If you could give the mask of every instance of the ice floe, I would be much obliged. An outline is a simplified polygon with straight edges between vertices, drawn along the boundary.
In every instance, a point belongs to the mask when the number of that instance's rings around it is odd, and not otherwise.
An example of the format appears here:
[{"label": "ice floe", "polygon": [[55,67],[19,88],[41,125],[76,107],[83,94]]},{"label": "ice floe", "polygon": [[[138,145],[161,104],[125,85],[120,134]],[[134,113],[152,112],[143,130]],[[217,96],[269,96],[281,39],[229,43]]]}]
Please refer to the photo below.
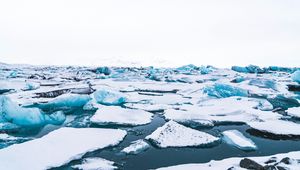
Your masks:
[{"label": "ice floe", "polygon": [[170,147],[179,147],[198,146],[203,146],[212,144],[219,140],[220,139],[207,133],[192,129],[179,124],[173,121],[169,121],[162,126],[155,130],[153,133],[146,137],[146,139],[152,142],[159,147],[163,148]]},{"label": "ice floe", "polygon": [[142,125],[150,123],[152,119],[152,113],[142,110],[132,109],[128,109],[122,108],[118,106],[104,106],[100,108],[99,108],[95,114],[95,115],[90,118],[91,122],[101,125],[107,125],[111,124],[120,125],[129,125],[133,126],[138,125]]},{"label": "ice floe", "polygon": [[267,120],[269,121],[257,122],[248,122],[248,125],[252,128],[257,130],[260,131],[277,135],[300,135],[299,127],[300,129],[300,124],[294,123],[289,121],[279,120]]},{"label": "ice floe", "polygon": [[0,150],[0,169],[12,169],[35,170],[48,169],[52,167],[58,167],[67,163],[72,160],[81,158],[86,152],[90,152],[95,150],[104,148],[105,147],[117,145],[121,141],[122,141],[126,134],[126,132],[122,130],[108,129],[84,128],[61,128],[50,133],[43,137],[20,144],[16,144]]},{"label": "ice floe", "polygon": [[257,148],[255,144],[252,140],[247,138],[240,132],[236,130],[229,130],[222,132],[223,136],[223,140],[227,143],[236,147],[240,149],[248,151],[251,150],[256,150]]}]

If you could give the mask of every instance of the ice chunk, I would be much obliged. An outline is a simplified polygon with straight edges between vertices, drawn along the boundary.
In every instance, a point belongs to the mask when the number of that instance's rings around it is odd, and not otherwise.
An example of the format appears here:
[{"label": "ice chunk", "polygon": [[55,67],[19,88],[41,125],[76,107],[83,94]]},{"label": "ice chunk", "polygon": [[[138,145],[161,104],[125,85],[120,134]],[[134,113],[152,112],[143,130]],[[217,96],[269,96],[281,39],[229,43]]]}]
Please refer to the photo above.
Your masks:
[{"label": "ice chunk", "polygon": [[133,141],[131,145],[123,149],[121,152],[128,154],[137,154],[146,150],[151,146],[148,143],[141,139],[138,140],[134,141]]},{"label": "ice chunk", "polygon": [[291,77],[293,81],[300,83],[300,70],[298,70],[294,72]]},{"label": "ice chunk", "polygon": [[52,167],[57,167],[66,164],[72,160],[81,158],[85,153],[89,152],[106,147],[111,146],[117,145],[121,141],[122,141],[126,134],[126,131],[113,129],[85,128],[62,128],[52,132],[41,138],[33,140],[20,144],[13,145],[4,149],[0,150],[0,169],[10,169],[35,170],[48,169]]},{"label": "ice chunk", "polygon": [[300,107],[292,107],[294,108],[290,108],[286,111],[288,115],[298,118],[300,118]]},{"label": "ice chunk", "polygon": [[146,139],[151,141],[155,143],[158,146],[162,148],[169,147],[180,147],[195,146],[199,146],[208,145],[213,143],[219,140],[219,138],[213,136],[207,133],[192,129],[179,124],[173,121],[169,121],[162,126],[155,130],[153,133],[146,137]]},{"label": "ice chunk", "polygon": [[2,133],[4,134],[2,134],[1,132],[0,136],[0,140],[16,140],[20,139],[17,137],[11,136],[7,134]]},{"label": "ice chunk", "polygon": [[234,96],[244,96],[244,97],[248,96],[248,91],[240,88],[239,87],[235,87],[227,84],[223,84],[217,83],[212,86],[205,87],[203,91],[210,96],[216,97],[219,98],[224,98]]},{"label": "ice chunk", "polygon": [[223,132],[223,140],[227,143],[231,145],[235,146],[243,150],[247,150],[245,151],[251,150],[255,150],[257,148],[253,141],[252,140],[247,138],[240,132],[236,130],[228,130]]},{"label": "ice chunk", "polygon": [[104,106],[100,108],[99,108],[95,114],[95,115],[90,118],[91,122],[102,125],[112,124],[121,125],[132,125],[130,126],[138,125],[142,125],[150,123],[152,119],[152,113],[141,110],[131,109],[127,109],[116,106]]},{"label": "ice chunk", "polygon": [[48,123],[53,124],[62,124],[65,119],[64,113],[60,112],[56,112],[52,114],[48,115],[43,113],[40,109],[36,108],[25,108],[20,106],[13,102],[12,102],[10,98],[6,96],[0,96],[0,105],[3,107],[0,107],[0,112],[2,119],[8,122],[21,126],[42,126]]},{"label": "ice chunk", "polygon": [[91,100],[91,97],[88,95],[70,94],[64,94],[57,97],[52,100],[51,100],[46,103],[40,103],[36,106],[42,109],[51,109],[56,108],[54,109],[64,108],[81,107],[83,107],[87,102]]},{"label": "ice chunk", "polygon": [[48,123],[56,125],[60,125],[63,124],[66,119],[66,117],[64,113],[65,112],[59,111],[57,111],[49,115],[45,115],[45,121]]},{"label": "ice chunk", "polygon": [[1,115],[5,120],[21,126],[40,126],[44,124],[45,122],[44,114],[39,109],[35,108],[25,108],[21,107],[15,103],[12,102],[9,97],[5,96],[0,96],[0,106],[1,104],[0,111]]},{"label": "ice chunk", "polygon": [[265,73],[269,70],[267,69],[262,69],[258,66],[252,65],[251,65],[244,67],[236,66],[232,66],[232,70],[237,71],[235,72],[248,73]]},{"label": "ice chunk", "polygon": [[249,81],[249,85],[253,85],[261,88],[269,88],[275,90],[277,90],[276,83],[275,81],[266,79],[253,79]]},{"label": "ice chunk", "polygon": [[252,128],[260,131],[269,133],[277,135],[300,135],[300,130],[299,132],[300,124],[295,123],[287,121],[281,120],[267,120],[269,121],[261,122],[248,122],[248,125]]},{"label": "ice chunk", "polygon": [[31,90],[35,90],[39,88],[40,88],[40,84],[38,83],[31,82],[27,82],[25,88],[22,89],[25,91]]},{"label": "ice chunk", "polygon": [[99,67],[94,71],[98,74],[110,75],[112,71],[111,70],[109,67]]},{"label": "ice chunk", "polygon": [[122,93],[119,92],[106,89],[99,89],[95,92],[94,93],[94,97],[99,104],[110,105],[120,105],[124,103],[128,100],[126,96]]},{"label": "ice chunk", "polygon": [[71,166],[73,167],[71,168],[82,170],[111,170],[118,169],[118,167],[114,166],[114,162],[101,158],[100,158],[94,157],[96,158],[87,158],[83,159],[82,164],[78,165]]}]

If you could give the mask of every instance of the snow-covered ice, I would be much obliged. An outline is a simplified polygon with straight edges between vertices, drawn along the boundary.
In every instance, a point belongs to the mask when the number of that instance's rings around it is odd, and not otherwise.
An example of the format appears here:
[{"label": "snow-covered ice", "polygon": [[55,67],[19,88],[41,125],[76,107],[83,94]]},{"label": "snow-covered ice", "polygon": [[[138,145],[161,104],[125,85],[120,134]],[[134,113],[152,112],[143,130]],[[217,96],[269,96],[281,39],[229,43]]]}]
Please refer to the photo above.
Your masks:
[{"label": "snow-covered ice", "polygon": [[146,139],[154,143],[159,147],[163,148],[170,147],[178,147],[197,146],[203,146],[211,144],[219,140],[220,139],[207,133],[192,129],[179,124],[173,121],[169,121],[162,126],[155,130],[153,133],[146,137]]},{"label": "snow-covered ice", "polygon": [[20,144],[16,144],[0,150],[0,169],[15,170],[20,169],[27,170],[36,170],[47,169],[53,167],[57,167],[66,164],[72,160],[81,158],[85,153],[104,148],[105,147],[117,145],[121,141],[122,141],[126,134],[126,132],[122,130],[109,129],[83,128],[61,128],[50,133],[43,137]]},{"label": "snow-covered ice", "polygon": [[131,125],[133,126],[138,125],[142,125],[150,123],[152,119],[152,113],[142,110],[132,109],[128,109],[122,108],[118,106],[101,106],[97,111],[94,116],[91,117],[91,122],[102,125],[114,124],[119,125]]},{"label": "snow-covered ice", "polygon": [[249,150],[253,150],[257,149],[256,145],[255,144],[252,140],[247,138],[240,132],[236,130],[229,130],[222,132],[223,136],[223,140],[227,143],[234,146],[239,148],[240,149],[248,151]]},{"label": "snow-covered ice", "polygon": [[99,104],[110,105],[120,105],[124,103],[128,100],[125,94],[123,94],[120,92],[115,91],[103,88],[101,89],[97,89],[96,93],[95,91],[94,93],[94,97]]},{"label": "snow-covered ice", "polygon": [[259,122],[249,122],[248,125],[252,128],[260,131],[265,132],[271,133],[277,135],[300,135],[300,130],[299,132],[300,126],[300,124],[291,122],[290,121],[280,120],[267,120],[269,121]]}]

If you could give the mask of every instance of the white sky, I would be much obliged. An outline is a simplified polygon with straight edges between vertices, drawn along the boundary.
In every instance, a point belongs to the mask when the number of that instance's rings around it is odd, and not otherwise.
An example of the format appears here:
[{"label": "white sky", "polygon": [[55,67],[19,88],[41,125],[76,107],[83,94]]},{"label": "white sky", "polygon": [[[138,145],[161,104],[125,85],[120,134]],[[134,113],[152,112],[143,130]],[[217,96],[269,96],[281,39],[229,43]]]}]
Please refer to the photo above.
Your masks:
[{"label": "white sky", "polygon": [[0,0],[0,62],[15,63],[63,65],[138,65],[175,66],[192,63],[197,65],[208,64],[220,67],[227,67],[233,65],[242,65],[255,64],[263,66],[269,65],[300,66],[300,0],[178,0],[25,0]]}]

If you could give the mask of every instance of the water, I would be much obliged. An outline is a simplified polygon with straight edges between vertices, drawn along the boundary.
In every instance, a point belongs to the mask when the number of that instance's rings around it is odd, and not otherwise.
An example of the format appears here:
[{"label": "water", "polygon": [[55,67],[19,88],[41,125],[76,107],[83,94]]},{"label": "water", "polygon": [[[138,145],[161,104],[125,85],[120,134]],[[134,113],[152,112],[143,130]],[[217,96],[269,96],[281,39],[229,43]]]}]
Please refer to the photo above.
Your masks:
[{"label": "water", "polygon": [[[128,134],[122,142],[117,146],[88,153],[83,157],[99,157],[116,162],[120,169],[140,170],[157,168],[167,166],[190,163],[205,163],[211,160],[219,160],[231,157],[260,156],[264,156],[292,151],[300,150],[300,140],[297,139],[293,140],[277,140],[266,138],[262,136],[253,136],[248,133],[250,127],[247,125],[222,125],[211,128],[200,128],[198,129],[217,136],[220,132],[232,129],[236,129],[243,133],[247,137],[254,141],[258,148],[256,151],[246,152],[222,142],[209,148],[194,147],[186,148],[166,148],[162,149],[152,146],[147,150],[137,155],[127,155],[119,153],[121,150],[129,145],[133,141],[144,138],[153,132],[158,127],[163,125],[165,121],[160,114],[156,114],[152,122],[148,125],[128,128],[121,128],[127,130]],[[80,160],[74,160],[68,164],[54,169],[57,170],[70,170],[72,165],[80,163]],[[109,128],[117,128],[112,126]]]}]

